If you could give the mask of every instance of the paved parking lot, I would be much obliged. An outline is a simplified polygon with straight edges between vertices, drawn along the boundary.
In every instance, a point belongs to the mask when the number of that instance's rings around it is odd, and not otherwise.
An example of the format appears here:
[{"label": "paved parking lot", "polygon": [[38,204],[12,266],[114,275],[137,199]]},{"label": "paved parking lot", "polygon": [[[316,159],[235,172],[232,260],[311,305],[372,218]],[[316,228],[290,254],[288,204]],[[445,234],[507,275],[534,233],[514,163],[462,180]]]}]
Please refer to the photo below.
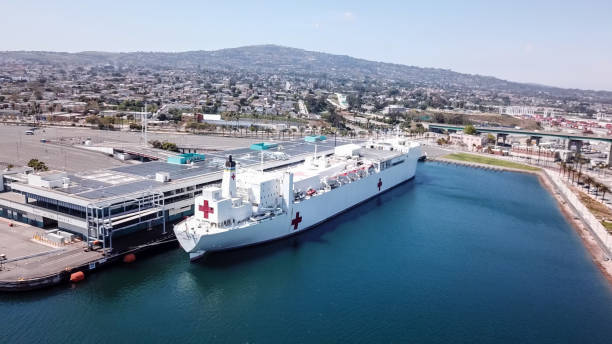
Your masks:
[{"label": "paved parking lot", "polygon": [[[104,131],[87,128],[71,127],[63,128],[59,127],[41,128],[34,131],[35,135],[25,135],[25,131],[31,127],[0,124],[0,163],[5,165],[12,164],[17,166],[26,164],[30,159],[35,158],[45,162],[50,169],[64,170],[70,172],[76,172],[116,167],[125,165],[126,163],[103,154],[74,147],[71,145],[82,144],[88,137],[95,143],[106,143],[111,147],[115,145],[119,146],[136,147],[143,145],[142,135],[138,132]],[[259,140],[252,138],[240,138],[209,136],[176,133],[168,134],[148,133],[148,140],[170,141],[180,146],[199,147],[203,149],[211,149],[224,150],[245,147]],[[43,139],[52,143],[42,143]]]}]

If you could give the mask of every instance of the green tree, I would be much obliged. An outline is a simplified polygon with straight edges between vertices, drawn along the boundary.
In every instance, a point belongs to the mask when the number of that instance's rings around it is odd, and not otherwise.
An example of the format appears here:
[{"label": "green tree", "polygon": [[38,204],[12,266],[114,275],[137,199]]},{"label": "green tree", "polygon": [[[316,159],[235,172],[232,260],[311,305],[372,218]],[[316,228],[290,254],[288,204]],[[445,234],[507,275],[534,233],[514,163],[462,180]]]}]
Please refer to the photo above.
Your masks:
[{"label": "green tree", "polygon": [[114,128],[113,124],[115,123],[115,118],[111,117],[103,117],[98,119],[98,128],[101,129],[109,130],[113,130]]},{"label": "green tree", "polygon": [[[564,161],[560,161],[559,164],[559,169],[560,175],[562,172],[562,177],[566,176],[565,175],[567,165]],[[589,184],[590,186],[590,183]]]},{"label": "green tree", "polygon": [[426,130],[422,123],[416,123],[415,130],[415,132],[419,135],[423,135],[426,131]]},{"label": "green tree", "polygon": [[439,113],[435,113],[433,116],[433,122],[436,123],[441,123],[439,124],[445,123],[445,116],[443,114]]},{"label": "green tree", "polygon": [[584,183],[586,189],[590,189],[591,184],[594,182],[594,179],[588,175],[585,175],[583,179],[583,183]]},{"label": "green tree", "polygon": [[162,143],[161,149],[171,151],[178,152],[178,148],[177,148],[176,144],[169,142],[166,141]]},{"label": "green tree", "polygon": [[27,166],[32,168],[37,172],[44,171],[48,171],[48,168],[44,162],[40,161],[37,159],[32,159],[28,162]]},{"label": "green tree", "polygon": [[593,181],[592,185],[595,191],[595,196],[597,199],[598,195],[598,194],[602,185],[602,184],[596,181]]},{"label": "green tree", "polygon": [[99,122],[99,118],[97,116],[93,115],[91,116],[89,116],[85,119],[86,123],[91,124],[98,124]]},{"label": "green tree", "polygon": [[322,116],[322,119],[329,123],[334,127],[339,128],[343,128],[345,127],[344,122],[344,117],[341,116],[335,113],[336,112],[330,109],[329,113]]},{"label": "green tree", "polygon": [[175,152],[179,152],[177,145],[173,143],[166,141],[161,142],[157,140],[152,140],[148,143],[154,148],[171,151]]},{"label": "green tree", "polygon": [[601,197],[602,202],[603,202],[605,198],[605,194],[610,191],[609,187],[605,185],[602,183],[601,185],[600,183],[599,189],[602,193],[602,199]]},{"label": "green tree", "polygon": [[153,140],[149,141],[149,144],[154,148],[160,149],[161,147],[161,142],[157,140]]},{"label": "green tree", "polygon": [[347,101],[350,109],[356,111],[360,109],[362,102],[361,95],[358,95],[352,94],[347,97]]},{"label": "green tree", "polygon": [[476,129],[473,125],[468,125],[466,126],[465,126],[464,130],[463,130],[465,134],[470,135],[475,135],[477,134],[477,130]]}]

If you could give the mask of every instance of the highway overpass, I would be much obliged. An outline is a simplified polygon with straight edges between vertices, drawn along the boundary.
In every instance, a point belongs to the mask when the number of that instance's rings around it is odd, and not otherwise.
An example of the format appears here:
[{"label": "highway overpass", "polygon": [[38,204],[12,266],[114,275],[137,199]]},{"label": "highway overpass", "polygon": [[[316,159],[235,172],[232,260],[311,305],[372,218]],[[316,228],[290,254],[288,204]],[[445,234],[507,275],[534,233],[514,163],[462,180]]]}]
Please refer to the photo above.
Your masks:
[{"label": "highway overpass", "polygon": [[[612,144],[612,137],[606,137],[582,134],[574,134],[557,132],[535,131],[501,127],[481,127],[475,126],[478,133],[494,133],[505,134],[520,135],[538,137],[553,137],[571,140],[590,140],[601,141]],[[461,125],[435,124],[429,124],[430,131],[434,129],[456,131],[463,131],[465,126]]]},{"label": "highway overpass", "polygon": [[[553,137],[567,140],[568,144],[568,150],[572,143],[574,143],[578,152],[579,152],[583,141],[600,141],[610,144],[610,149],[608,153],[608,164],[612,165],[612,137],[599,136],[583,134],[576,134],[557,132],[553,132],[529,130],[501,127],[483,127],[475,126],[477,133],[488,133],[502,135],[518,135],[529,136],[536,139],[536,141],[539,145],[539,140],[543,137]],[[444,130],[451,131],[464,131],[465,126],[461,125],[439,124],[428,124],[429,131],[440,131]]]}]

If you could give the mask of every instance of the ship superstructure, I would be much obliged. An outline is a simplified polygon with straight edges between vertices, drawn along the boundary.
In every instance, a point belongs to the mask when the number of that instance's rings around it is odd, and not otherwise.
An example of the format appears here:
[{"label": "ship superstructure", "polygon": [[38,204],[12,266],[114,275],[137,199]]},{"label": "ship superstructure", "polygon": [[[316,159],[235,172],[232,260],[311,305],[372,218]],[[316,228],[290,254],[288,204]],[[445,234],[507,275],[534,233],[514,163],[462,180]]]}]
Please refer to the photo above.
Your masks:
[{"label": "ship superstructure", "polygon": [[337,146],[332,155],[310,156],[301,164],[282,170],[265,172],[253,168],[237,171],[235,162],[230,155],[225,164],[221,187],[204,187],[202,195],[195,197],[195,215],[174,226],[174,231],[181,245],[189,254],[193,261],[208,252],[230,249],[268,241],[298,233],[414,177],[417,161],[421,154],[420,144],[397,137],[389,139]]}]

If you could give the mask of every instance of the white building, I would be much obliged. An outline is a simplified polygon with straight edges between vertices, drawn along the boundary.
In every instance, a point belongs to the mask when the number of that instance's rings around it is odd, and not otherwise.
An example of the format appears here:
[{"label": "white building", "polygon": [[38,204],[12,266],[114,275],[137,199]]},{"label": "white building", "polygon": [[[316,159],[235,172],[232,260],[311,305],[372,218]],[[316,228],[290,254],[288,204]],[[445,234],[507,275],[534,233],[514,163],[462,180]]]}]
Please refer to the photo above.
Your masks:
[{"label": "white building", "polygon": [[596,115],[596,119],[600,121],[612,122],[612,114],[606,113],[597,113]]},{"label": "white building", "polygon": [[536,109],[535,107],[519,106],[506,106],[508,107],[500,106],[499,111],[500,115],[503,114],[514,116],[535,116]]},{"label": "white building", "polygon": [[404,106],[398,105],[389,105],[384,108],[383,107],[382,113],[385,115],[400,115],[405,114],[407,110]]},{"label": "white building", "polygon": [[470,149],[474,149],[479,146],[482,147],[486,142],[487,138],[483,136],[479,135],[469,135],[462,133],[452,133],[448,136],[450,136],[451,143],[455,144],[464,145]]}]

